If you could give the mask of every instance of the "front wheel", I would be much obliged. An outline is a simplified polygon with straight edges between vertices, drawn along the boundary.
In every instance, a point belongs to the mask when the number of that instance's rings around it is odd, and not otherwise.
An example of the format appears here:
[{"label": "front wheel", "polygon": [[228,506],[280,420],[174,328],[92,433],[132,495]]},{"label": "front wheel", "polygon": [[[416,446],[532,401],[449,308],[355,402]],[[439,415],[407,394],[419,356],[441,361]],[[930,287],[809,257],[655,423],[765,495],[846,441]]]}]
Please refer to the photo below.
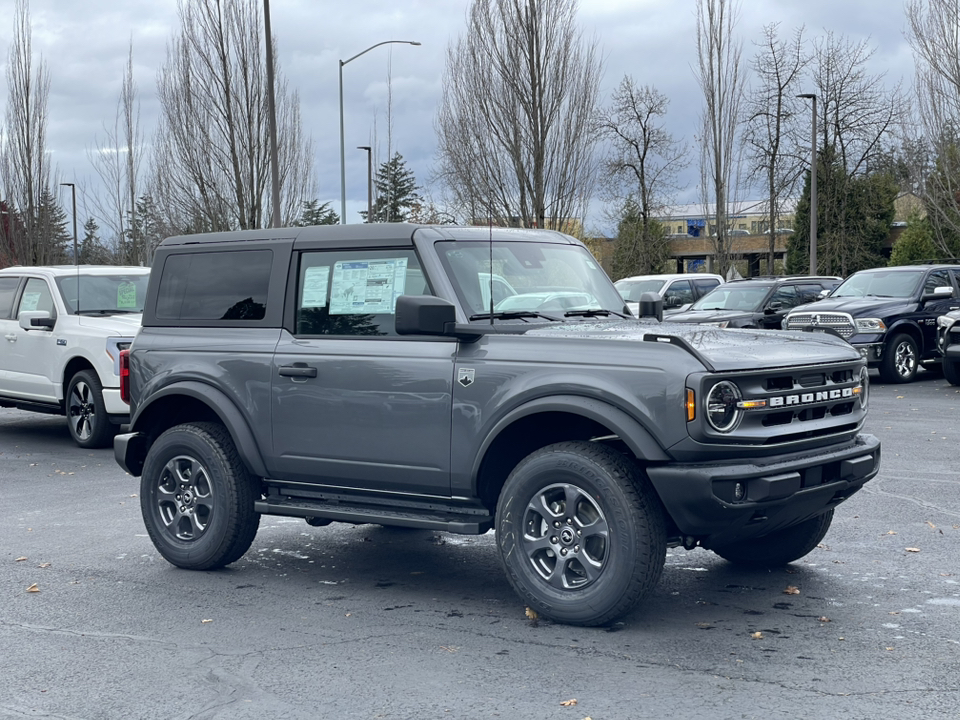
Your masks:
[{"label": "front wheel", "polygon": [[185,569],[204,570],[220,568],[240,558],[250,546],[257,532],[260,515],[253,509],[260,490],[257,481],[246,469],[238,454],[231,438],[223,426],[215,423],[201,423],[177,425],[163,433],[151,447],[146,457],[141,478],[141,509],[147,531],[156,548],[169,563]]},{"label": "front wheel", "polygon": [[942,368],[945,379],[952,385],[956,386],[960,386],[960,362],[945,357],[942,360]]},{"label": "front wheel", "polygon": [[103,398],[102,385],[95,371],[85,370],[76,373],[71,379],[68,386],[65,401],[65,411],[71,436],[77,445],[83,448],[101,448],[110,445],[118,427],[109,421]]},{"label": "front wheel", "polygon": [[588,442],[563,442],[536,451],[519,463],[506,481],[497,510],[497,542],[508,580],[524,601],[539,614],[559,622],[589,626],[606,624],[626,613],[648,595],[659,580],[665,560],[666,538],[664,511],[654,490],[635,463],[608,447]]},{"label": "front wheel", "polygon": [[913,337],[905,333],[900,333],[891,338],[885,349],[884,356],[880,366],[880,377],[884,382],[893,383],[908,383],[913,381],[917,373],[919,365],[919,353],[917,344]]},{"label": "front wheel", "polygon": [[711,548],[716,554],[732,563],[752,568],[773,568],[782,566],[803,557],[816,548],[828,531],[833,517],[833,509],[793,526],[763,536],[718,547]]}]

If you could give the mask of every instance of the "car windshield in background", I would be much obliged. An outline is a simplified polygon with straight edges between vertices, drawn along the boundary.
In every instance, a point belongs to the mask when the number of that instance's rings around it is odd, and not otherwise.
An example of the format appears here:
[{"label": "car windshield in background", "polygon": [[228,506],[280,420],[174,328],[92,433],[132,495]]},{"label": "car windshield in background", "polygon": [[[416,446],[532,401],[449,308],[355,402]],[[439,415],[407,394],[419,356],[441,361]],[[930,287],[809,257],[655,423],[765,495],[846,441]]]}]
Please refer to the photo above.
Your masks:
[{"label": "car windshield in background", "polygon": [[493,315],[539,314],[548,319],[561,319],[568,313],[595,311],[623,312],[625,303],[600,266],[584,248],[576,245],[518,242],[501,242],[443,241],[437,243],[438,253],[468,314],[488,317],[491,309],[491,284],[493,284]]},{"label": "car windshield in background", "polygon": [[66,275],[56,278],[68,314],[99,314],[142,313],[149,278],[149,274],[127,274],[119,273],[115,275]]},{"label": "car windshield in background", "polygon": [[739,286],[734,283],[727,285],[723,285],[713,290],[691,306],[690,310],[722,310],[755,312],[759,310],[770,290],[770,286]]},{"label": "car windshield in background", "polygon": [[666,280],[659,279],[635,280],[622,280],[615,283],[615,286],[624,300],[631,302],[639,302],[642,294],[646,292],[650,292],[659,293]]},{"label": "car windshield in background", "polygon": [[854,274],[839,286],[831,293],[829,297],[875,297],[908,298],[914,295],[924,275],[924,270],[891,270],[887,271],[867,272]]}]

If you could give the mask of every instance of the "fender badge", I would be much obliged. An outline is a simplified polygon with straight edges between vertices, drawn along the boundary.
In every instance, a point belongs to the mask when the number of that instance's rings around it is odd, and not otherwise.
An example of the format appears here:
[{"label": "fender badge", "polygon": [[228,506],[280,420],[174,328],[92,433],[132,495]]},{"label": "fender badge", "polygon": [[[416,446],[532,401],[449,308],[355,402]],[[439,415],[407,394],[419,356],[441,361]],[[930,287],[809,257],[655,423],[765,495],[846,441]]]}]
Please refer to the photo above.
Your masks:
[{"label": "fender badge", "polygon": [[475,371],[473,368],[459,368],[458,371],[457,381],[462,387],[467,387],[474,383]]},{"label": "fender badge", "polygon": [[66,346],[68,341],[64,338],[58,338],[55,343],[59,346]]}]

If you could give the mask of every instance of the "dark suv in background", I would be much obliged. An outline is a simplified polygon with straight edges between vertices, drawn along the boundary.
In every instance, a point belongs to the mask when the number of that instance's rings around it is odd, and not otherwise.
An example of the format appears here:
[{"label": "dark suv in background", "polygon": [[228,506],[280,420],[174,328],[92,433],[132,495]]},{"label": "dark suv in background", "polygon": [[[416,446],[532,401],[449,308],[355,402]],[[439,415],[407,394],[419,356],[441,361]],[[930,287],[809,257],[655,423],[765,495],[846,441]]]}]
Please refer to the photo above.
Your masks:
[{"label": "dark suv in background", "polygon": [[781,329],[781,321],[791,308],[817,300],[825,290],[830,291],[843,281],[838,277],[802,277],[761,277],[732,281],[721,285],[694,303],[688,311],[671,315],[668,322],[696,323],[725,328]]},{"label": "dark suv in background", "polygon": [[869,269],[854,273],[826,298],[815,305],[794,308],[785,318],[783,328],[789,330],[828,330],[840,335],[858,349],[871,368],[878,368],[883,382],[907,383],[914,379],[922,362],[940,360],[937,338],[938,318],[952,310],[960,309],[960,266],[939,264]]}]

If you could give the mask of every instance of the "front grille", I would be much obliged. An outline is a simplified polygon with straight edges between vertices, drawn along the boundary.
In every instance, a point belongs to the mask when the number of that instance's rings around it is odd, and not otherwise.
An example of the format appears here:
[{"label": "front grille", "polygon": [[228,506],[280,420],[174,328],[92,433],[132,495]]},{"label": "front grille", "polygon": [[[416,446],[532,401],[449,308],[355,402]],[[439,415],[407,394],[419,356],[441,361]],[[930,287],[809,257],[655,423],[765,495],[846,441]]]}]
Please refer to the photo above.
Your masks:
[{"label": "front grille", "polygon": [[737,385],[744,402],[765,401],[762,406],[743,409],[741,418],[735,429],[727,434],[707,430],[713,440],[755,444],[767,446],[797,442],[854,432],[866,416],[856,389],[860,387],[862,360],[830,364],[771,370],[748,373],[725,373],[709,377],[704,392],[716,382],[727,380]]},{"label": "front grille", "polygon": [[801,312],[791,314],[787,317],[784,330],[803,330],[807,328],[821,328],[830,329],[836,332],[845,339],[855,334],[856,326],[851,316],[847,313],[829,312]]}]

